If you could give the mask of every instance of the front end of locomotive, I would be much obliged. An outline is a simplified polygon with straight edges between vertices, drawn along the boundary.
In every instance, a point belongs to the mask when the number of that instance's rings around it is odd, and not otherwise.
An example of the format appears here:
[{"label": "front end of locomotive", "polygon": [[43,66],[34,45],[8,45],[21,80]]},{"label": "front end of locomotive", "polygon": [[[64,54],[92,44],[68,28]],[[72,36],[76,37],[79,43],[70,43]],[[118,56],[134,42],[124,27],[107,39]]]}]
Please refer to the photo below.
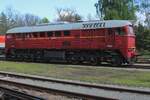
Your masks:
[{"label": "front end of locomotive", "polygon": [[4,54],[5,46],[5,35],[0,35],[0,55]]},{"label": "front end of locomotive", "polygon": [[126,58],[127,56],[126,60],[127,58],[127,63],[130,64],[132,64],[136,62],[137,58],[137,52],[136,48],[135,44],[136,46],[135,42],[136,38],[135,34],[133,30],[133,26],[132,25],[128,25],[126,28],[127,34],[127,38],[126,39],[127,43],[126,48]]}]

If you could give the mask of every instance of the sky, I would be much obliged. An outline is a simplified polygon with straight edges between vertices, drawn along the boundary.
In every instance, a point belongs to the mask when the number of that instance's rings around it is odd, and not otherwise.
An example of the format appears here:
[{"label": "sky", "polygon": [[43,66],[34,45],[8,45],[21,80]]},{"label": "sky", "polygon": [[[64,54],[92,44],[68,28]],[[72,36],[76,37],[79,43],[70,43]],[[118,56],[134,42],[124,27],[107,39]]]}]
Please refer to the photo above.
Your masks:
[{"label": "sky", "polygon": [[56,14],[56,8],[71,8],[76,10],[79,15],[83,16],[83,17],[85,20],[90,13],[94,18],[96,15],[96,11],[94,5],[98,0],[0,0],[0,12],[6,9],[7,8],[11,7],[16,10],[22,14],[29,13],[36,15],[42,18],[43,17],[47,17],[50,21],[55,20],[57,15]]}]

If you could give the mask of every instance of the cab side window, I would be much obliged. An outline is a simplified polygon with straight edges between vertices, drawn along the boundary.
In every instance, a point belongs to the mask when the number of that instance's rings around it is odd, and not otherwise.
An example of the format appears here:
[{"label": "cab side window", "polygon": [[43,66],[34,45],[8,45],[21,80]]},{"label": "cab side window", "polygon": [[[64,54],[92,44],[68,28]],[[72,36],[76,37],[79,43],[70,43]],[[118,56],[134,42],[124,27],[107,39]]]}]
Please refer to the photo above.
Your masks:
[{"label": "cab side window", "polygon": [[130,34],[134,34],[133,27],[134,26],[130,25],[128,27],[128,33]]},{"label": "cab side window", "polygon": [[45,37],[45,32],[41,32],[39,33],[40,37]]},{"label": "cab side window", "polygon": [[116,28],[115,32],[117,36],[118,35],[124,35],[125,33],[124,29],[122,28]]},{"label": "cab side window", "polygon": [[38,36],[38,34],[36,33],[34,33],[32,34],[34,38],[37,38]]},{"label": "cab side window", "polygon": [[60,31],[56,31],[55,34],[56,37],[61,37],[61,32]]},{"label": "cab side window", "polygon": [[47,32],[47,36],[50,37],[52,37],[53,36],[53,32]]},{"label": "cab side window", "polygon": [[70,31],[64,31],[64,36],[70,36]]}]

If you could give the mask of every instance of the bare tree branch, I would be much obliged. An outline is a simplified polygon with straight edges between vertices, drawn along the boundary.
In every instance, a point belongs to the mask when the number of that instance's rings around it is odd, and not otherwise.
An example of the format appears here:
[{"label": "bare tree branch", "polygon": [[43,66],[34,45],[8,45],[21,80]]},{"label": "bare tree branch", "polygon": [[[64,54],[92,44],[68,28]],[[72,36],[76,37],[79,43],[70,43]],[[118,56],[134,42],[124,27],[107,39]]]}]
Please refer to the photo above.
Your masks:
[{"label": "bare tree branch", "polygon": [[63,21],[72,22],[76,22],[82,19],[82,17],[78,14],[77,14],[75,10],[67,8],[66,9],[58,8],[56,9],[57,13],[57,17],[58,15],[57,21]]}]

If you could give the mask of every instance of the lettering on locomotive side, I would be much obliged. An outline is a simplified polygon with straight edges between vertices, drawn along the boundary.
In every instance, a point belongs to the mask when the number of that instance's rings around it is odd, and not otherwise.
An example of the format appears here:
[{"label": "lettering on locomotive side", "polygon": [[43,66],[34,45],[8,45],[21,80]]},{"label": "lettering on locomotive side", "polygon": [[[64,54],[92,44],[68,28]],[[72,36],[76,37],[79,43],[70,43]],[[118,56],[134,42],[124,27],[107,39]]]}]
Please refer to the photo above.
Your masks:
[{"label": "lettering on locomotive side", "polygon": [[83,24],[83,28],[101,28],[105,27],[105,23],[91,23],[87,24]]}]

